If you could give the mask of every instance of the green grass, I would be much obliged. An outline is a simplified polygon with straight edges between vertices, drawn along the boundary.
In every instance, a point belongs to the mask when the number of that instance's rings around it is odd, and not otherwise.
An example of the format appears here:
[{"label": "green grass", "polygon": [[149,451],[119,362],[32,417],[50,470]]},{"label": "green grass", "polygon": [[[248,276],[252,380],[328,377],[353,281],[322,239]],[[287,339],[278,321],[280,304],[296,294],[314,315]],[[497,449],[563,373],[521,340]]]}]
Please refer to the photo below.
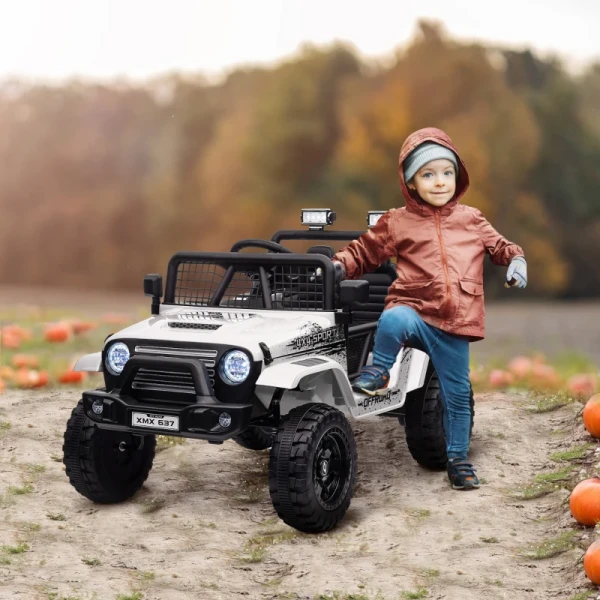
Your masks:
[{"label": "green grass", "polygon": [[12,564],[12,562],[8,557],[4,556],[0,556],[0,566],[4,565],[8,565]]},{"label": "green grass", "polygon": [[99,559],[95,558],[83,558],[81,559],[83,563],[89,566],[99,566],[101,565],[101,561]]},{"label": "green grass", "polygon": [[141,571],[138,575],[140,579],[141,579],[145,581],[153,581],[155,578],[155,573],[151,571]]},{"label": "green grass", "polygon": [[160,452],[172,447],[185,444],[187,439],[183,437],[173,436],[158,435],[156,441],[156,452]]},{"label": "green grass", "polygon": [[21,524],[20,523],[20,528],[24,531],[32,533],[39,532],[41,529],[41,525],[37,523],[31,522],[25,522]]},{"label": "green grass", "polygon": [[24,553],[29,549],[29,545],[23,541],[16,546],[12,546],[4,545],[1,548],[2,552],[8,554],[15,555]]},{"label": "green grass", "polygon": [[552,358],[552,364],[561,378],[566,379],[576,374],[583,373],[593,373],[597,372],[597,365],[586,355],[573,351],[566,351]]},{"label": "green grass", "polygon": [[46,515],[48,519],[55,521],[65,521],[67,520],[65,515],[61,513],[53,514],[54,513],[49,513]]},{"label": "green grass", "polygon": [[0,433],[10,430],[12,426],[10,422],[6,421],[0,421]]},{"label": "green grass", "polygon": [[246,554],[239,556],[239,561],[247,563],[259,563],[263,561],[266,557],[267,553],[265,549],[261,547],[257,547],[249,550]]},{"label": "green grass", "polygon": [[533,394],[532,393],[530,399],[534,401],[526,406],[526,408],[529,412],[538,413],[544,413],[554,411],[574,402],[574,399],[565,391],[561,391],[551,395]]},{"label": "green grass", "polygon": [[141,512],[144,514],[150,514],[158,511],[164,507],[167,501],[163,498],[159,498],[153,497],[151,498],[145,499],[140,502],[141,508]]},{"label": "green grass", "polygon": [[27,473],[28,472],[33,475],[38,475],[43,473],[46,471],[46,467],[44,465],[38,464],[30,464],[26,466]]},{"label": "green grass", "polygon": [[417,590],[413,592],[409,591],[403,591],[401,594],[401,598],[404,600],[419,600],[425,598],[427,598],[428,594],[428,589],[424,587],[420,586]]},{"label": "green grass", "polygon": [[558,471],[547,473],[541,473],[535,476],[534,481],[536,483],[556,483],[562,481],[564,481],[568,479],[573,470],[573,465],[569,465]]},{"label": "green grass", "polygon": [[431,511],[428,509],[423,509],[413,508],[408,510],[408,515],[416,519],[423,519],[427,518],[431,515]]},{"label": "green grass", "polygon": [[585,591],[576,594],[570,597],[569,600],[590,600],[595,597],[595,592],[593,591]]},{"label": "green grass", "polygon": [[552,461],[559,462],[565,462],[569,461],[576,460],[583,458],[586,454],[593,446],[593,445],[589,443],[585,443],[574,447],[568,450],[554,453],[550,457]]},{"label": "green grass", "polygon": [[[333,591],[335,592],[324,594],[320,594],[315,596],[315,600],[370,600],[369,596],[362,593],[357,593],[359,594],[341,592]],[[381,594],[377,594],[375,600],[378,600],[382,598]]]},{"label": "green grass", "polygon": [[15,486],[9,486],[7,492],[10,495],[26,495],[32,493],[34,488],[31,484],[28,483],[23,486],[19,487]]},{"label": "green grass", "polygon": [[567,531],[554,538],[549,538],[531,546],[530,548],[521,552],[521,555],[527,558],[538,560],[554,557],[569,550],[574,547],[574,538],[577,532],[573,531]]},{"label": "green grass", "polygon": [[486,537],[482,536],[479,538],[481,542],[488,543],[499,543],[499,542],[498,538],[494,537]]},{"label": "green grass", "polygon": [[117,594],[116,599],[117,600],[143,600],[143,594],[140,590],[135,592],[130,593],[132,594]]},{"label": "green grass", "polygon": [[437,569],[422,569],[421,574],[425,577],[430,578],[434,578],[439,576],[441,572]]},{"label": "green grass", "polygon": [[516,488],[510,492],[510,496],[519,500],[531,500],[539,498],[554,492],[558,487],[557,485],[548,483],[533,483]]},{"label": "green grass", "polygon": [[242,562],[254,563],[261,562],[267,557],[267,547],[287,542],[302,535],[299,531],[291,529],[275,529],[265,531],[257,534],[247,540],[244,546],[245,553],[239,557]]}]

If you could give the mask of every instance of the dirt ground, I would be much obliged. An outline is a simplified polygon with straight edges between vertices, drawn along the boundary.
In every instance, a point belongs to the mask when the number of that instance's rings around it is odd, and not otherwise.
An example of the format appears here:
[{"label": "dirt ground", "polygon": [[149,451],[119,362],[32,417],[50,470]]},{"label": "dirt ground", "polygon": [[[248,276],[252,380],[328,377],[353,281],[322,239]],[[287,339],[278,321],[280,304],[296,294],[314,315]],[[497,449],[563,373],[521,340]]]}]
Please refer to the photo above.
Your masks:
[{"label": "dirt ground", "polygon": [[[572,405],[553,413],[534,414],[523,410],[523,396],[494,393],[478,395],[471,457],[485,483],[478,492],[451,491],[444,473],[425,471],[410,458],[401,426],[394,419],[376,417],[352,422],[359,445],[359,473],[356,493],[346,517],[334,531],[320,535],[302,535],[278,521],[269,499],[266,480],[267,452],[252,452],[229,442],[219,446],[192,440],[159,451],[147,483],[132,501],[112,506],[95,505],[77,494],[67,480],[62,463],[62,435],[66,421],[77,400],[76,392],[57,391],[29,393],[11,391],[0,398],[0,546],[0,598],[32,600],[114,600],[120,594],[127,598],[151,600],[310,599],[326,598],[384,600],[418,598],[477,600],[570,598],[582,578],[574,566],[574,552],[541,561],[521,557],[520,553],[527,545],[557,533],[565,493],[558,492],[534,501],[515,501],[506,493],[513,487],[527,482],[548,462],[548,456],[566,435],[565,422],[572,421],[576,408]],[[7,546],[18,551],[10,555]]]}]

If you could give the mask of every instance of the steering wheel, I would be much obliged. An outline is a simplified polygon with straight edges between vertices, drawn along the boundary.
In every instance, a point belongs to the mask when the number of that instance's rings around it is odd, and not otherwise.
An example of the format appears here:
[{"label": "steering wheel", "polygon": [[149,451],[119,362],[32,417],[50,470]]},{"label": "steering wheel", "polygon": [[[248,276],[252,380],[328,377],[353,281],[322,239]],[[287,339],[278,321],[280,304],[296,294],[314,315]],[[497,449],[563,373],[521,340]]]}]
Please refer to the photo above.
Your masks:
[{"label": "steering wheel", "polygon": [[291,250],[275,242],[259,239],[245,239],[237,242],[232,246],[230,252],[238,252],[242,249],[248,247],[256,247],[266,249],[278,253],[292,253]]}]

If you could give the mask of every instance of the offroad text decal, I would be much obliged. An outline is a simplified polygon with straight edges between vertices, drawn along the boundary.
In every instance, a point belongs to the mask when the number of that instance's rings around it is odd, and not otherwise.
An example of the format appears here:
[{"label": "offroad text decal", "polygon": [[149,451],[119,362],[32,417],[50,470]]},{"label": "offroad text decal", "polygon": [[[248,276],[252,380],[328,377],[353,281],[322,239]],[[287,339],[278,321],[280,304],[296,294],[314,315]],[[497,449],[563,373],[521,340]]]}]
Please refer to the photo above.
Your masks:
[{"label": "offroad text decal", "polygon": [[363,399],[362,406],[365,409],[384,403],[389,403],[392,397],[392,391],[390,388],[385,395],[379,396],[370,396]]}]

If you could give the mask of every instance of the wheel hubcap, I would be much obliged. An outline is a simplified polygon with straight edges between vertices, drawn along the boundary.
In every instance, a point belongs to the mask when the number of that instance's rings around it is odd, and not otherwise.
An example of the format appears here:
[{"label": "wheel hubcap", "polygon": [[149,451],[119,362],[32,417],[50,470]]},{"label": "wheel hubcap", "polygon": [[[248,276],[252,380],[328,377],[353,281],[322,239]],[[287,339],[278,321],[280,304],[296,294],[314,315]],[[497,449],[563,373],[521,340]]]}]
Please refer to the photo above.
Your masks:
[{"label": "wheel hubcap", "polygon": [[336,427],[327,431],[322,437],[316,450],[313,471],[313,480],[316,498],[323,508],[330,510],[336,509],[344,500],[349,484],[352,461],[348,440],[344,431]]}]

